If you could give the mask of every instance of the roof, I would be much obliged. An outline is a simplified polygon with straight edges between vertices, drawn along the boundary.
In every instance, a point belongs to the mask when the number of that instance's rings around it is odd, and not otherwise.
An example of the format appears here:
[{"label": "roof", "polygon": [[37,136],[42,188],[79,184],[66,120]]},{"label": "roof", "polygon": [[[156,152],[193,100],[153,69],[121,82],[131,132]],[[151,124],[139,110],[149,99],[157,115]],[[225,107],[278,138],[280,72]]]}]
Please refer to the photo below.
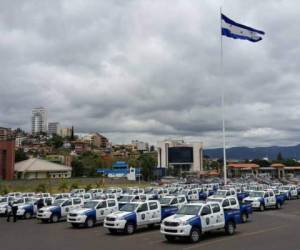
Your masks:
[{"label": "roof", "polygon": [[48,172],[67,171],[72,171],[72,168],[68,166],[63,165],[50,162],[45,160],[34,158],[30,158],[30,159],[19,162],[15,164],[15,171],[18,172]]},{"label": "roof", "polygon": [[286,166],[283,164],[279,163],[275,163],[271,165],[271,167],[278,168],[283,168]]},{"label": "roof", "polygon": [[252,163],[230,163],[227,165],[229,168],[238,169],[248,169],[259,168],[259,165]]}]

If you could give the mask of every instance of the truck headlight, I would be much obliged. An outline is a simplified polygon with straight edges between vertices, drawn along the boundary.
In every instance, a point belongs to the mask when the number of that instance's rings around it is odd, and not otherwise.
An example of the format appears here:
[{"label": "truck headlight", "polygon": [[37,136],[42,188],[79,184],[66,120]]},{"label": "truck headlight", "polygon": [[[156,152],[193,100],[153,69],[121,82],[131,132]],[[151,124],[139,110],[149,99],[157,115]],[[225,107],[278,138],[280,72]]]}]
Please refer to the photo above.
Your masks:
[{"label": "truck headlight", "polygon": [[184,226],[188,224],[187,221],[181,221],[179,224],[182,226]]}]

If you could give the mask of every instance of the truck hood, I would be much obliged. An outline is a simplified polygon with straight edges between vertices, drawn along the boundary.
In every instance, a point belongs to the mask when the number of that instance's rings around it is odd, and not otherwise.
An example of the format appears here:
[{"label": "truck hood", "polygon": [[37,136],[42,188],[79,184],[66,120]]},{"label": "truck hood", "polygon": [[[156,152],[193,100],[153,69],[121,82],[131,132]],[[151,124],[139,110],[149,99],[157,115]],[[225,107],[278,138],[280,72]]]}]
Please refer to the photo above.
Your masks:
[{"label": "truck hood", "polygon": [[75,214],[86,214],[95,210],[96,209],[86,208],[82,208],[78,209],[72,210],[72,213]]},{"label": "truck hood", "polygon": [[258,197],[248,197],[243,200],[244,201],[261,201],[262,198]]},{"label": "truck hood", "polygon": [[43,212],[50,211],[57,209],[61,209],[60,208],[59,206],[47,206],[49,207],[44,207],[39,210],[39,211]]},{"label": "truck hood", "polygon": [[130,215],[135,213],[133,212],[118,211],[113,213],[108,215],[108,217],[117,218],[125,217]]},{"label": "truck hood", "polygon": [[186,215],[177,214],[173,215],[165,219],[164,221],[173,222],[179,222],[177,223],[184,222],[190,220],[194,218],[197,218],[197,216],[193,215]]}]

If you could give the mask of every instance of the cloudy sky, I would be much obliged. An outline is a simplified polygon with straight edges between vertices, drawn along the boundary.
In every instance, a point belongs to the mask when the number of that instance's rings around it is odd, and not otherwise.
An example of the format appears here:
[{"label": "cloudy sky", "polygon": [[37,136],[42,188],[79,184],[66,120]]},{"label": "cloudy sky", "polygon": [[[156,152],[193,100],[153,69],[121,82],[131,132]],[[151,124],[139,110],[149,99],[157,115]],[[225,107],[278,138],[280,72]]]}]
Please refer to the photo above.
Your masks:
[{"label": "cloudy sky", "polygon": [[[222,88],[225,89],[227,140],[229,146],[293,145],[300,142],[300,56],[300,3],[290,0],[228,0],[224,1],[198,0],[81,0],[52,1],[30,0],[25,1],[0,0],[0,126],[16,128],[21,127],[30,131],[31,108],[41,106],[48,107],[49,121],[58,121],[64,126],[74,125],[77,132],[98,131],[106,135],[115,143],[125,143],[138,139],[153,142],[167,138],[180,138],[204,142],[205,147],[218,147],[222,145],[220,96]],[[226,15],[239,22],[265,31],[266,35],[263,41],[255,43],[224,38],[224,75],[220,78],[220,29],[219,8],[221,4]]]}]

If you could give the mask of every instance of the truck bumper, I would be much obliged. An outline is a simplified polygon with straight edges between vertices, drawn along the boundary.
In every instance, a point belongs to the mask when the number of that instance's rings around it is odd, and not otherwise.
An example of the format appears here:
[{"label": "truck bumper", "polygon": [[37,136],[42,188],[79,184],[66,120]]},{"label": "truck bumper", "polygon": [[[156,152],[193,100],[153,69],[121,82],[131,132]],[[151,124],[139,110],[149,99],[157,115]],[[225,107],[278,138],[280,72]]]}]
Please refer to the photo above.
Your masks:
[{"label": "truck bumper", "polygon": [[191,225],[187,225],[174,227],[164,226],[166,225],[161,224],[160,232],[165,235],[169,235],[183,237],[188,236],[190,235],[190,231],[192,227]]},{"label": "truck bumper", "polygon": [[74,217],[68,216],[67,218],[67,222],[72,223],[80,224],[84,224],[86,220],[86,216],[78,216]]},{"label": "truck bumper", "polygon": [[104,223],[104,227],[109,229],[113,229],[122,230],[124,229],[127,222],[126,220],[122,220],[110,221],[106,221],[105,219]]},{"label": "truck bumper", "polygon": [[50,219],[50,218],[52,214],[53,213],[38,213],[36,216],[37,219],[46,220],[46,219]]}]

